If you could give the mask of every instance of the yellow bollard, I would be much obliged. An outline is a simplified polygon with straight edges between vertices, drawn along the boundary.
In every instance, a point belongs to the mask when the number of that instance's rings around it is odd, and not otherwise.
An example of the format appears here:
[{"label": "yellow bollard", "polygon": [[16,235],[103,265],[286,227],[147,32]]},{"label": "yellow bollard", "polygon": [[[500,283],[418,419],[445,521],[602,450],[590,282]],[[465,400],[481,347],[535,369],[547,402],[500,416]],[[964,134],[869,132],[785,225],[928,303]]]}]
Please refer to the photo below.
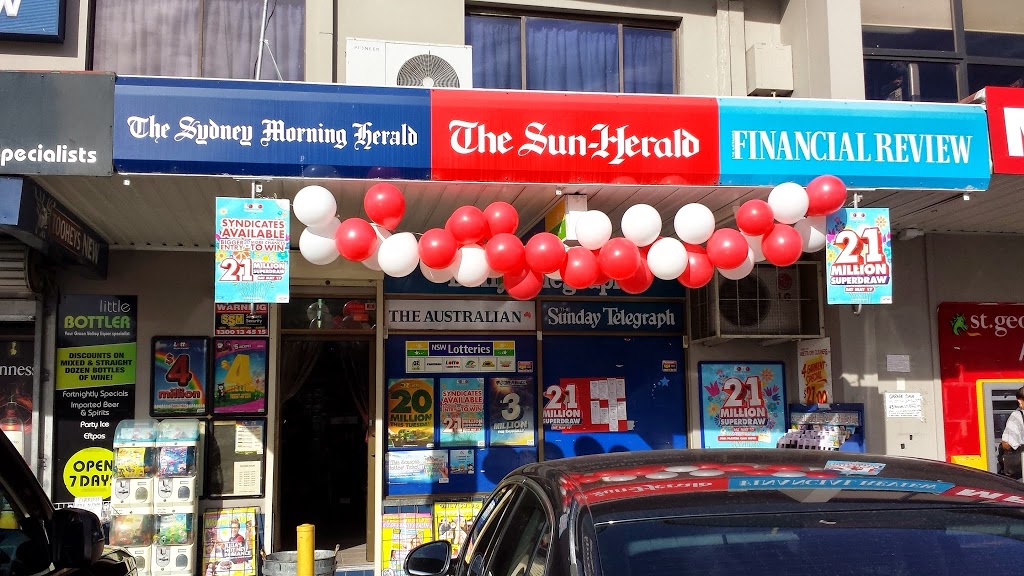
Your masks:
[{"label": "yellow bollard", "polygon": [[315,526],[311,524],[303,524],[296,527],[297,535],[297,576],[314,576]]}]

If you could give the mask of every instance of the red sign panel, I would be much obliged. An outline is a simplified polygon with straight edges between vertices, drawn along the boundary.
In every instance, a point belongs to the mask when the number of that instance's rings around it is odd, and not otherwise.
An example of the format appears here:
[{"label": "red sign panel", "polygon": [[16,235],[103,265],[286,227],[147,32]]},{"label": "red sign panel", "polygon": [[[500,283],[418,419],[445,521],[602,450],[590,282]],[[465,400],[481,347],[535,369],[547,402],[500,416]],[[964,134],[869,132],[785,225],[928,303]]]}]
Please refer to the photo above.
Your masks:
[{"label": "red sign panel", "polygon": [[938,311],[940,370],[942,382],[943,413],[946,459],[952,461],[955,456],[981,455],[981,446],[977,389],[979,380],[1012,379],[1024,379],[1024,304],[995,304],[946,302],[939,305]]},{"label": "red sign panel", "polygon": [[994,173],[1007,174],[1024,174],[1024,89],[985,87],[985,93]]},{"label": "red sign panel", "polygon": [[432,175],[433,180],[518,182],[709,185],[717,183],[719,171],[718,103],[714,98],[671,96],[587,94],[571,93],[434,90],[431,95]]}]

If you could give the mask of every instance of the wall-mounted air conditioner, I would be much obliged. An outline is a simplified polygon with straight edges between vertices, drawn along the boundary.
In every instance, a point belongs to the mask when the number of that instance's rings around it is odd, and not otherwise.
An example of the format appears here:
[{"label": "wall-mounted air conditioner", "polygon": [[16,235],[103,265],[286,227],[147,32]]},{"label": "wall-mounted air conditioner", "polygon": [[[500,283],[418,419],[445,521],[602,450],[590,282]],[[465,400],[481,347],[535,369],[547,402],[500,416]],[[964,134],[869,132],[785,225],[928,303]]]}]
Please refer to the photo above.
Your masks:
[{"label": "wall-mounted air conditioner", "polygon": [[352,85],[377,86],[396,86],[462,88],[472,88],[472,47],[467,45],[443,45],[350,38],[346,40],[346,83]]}]

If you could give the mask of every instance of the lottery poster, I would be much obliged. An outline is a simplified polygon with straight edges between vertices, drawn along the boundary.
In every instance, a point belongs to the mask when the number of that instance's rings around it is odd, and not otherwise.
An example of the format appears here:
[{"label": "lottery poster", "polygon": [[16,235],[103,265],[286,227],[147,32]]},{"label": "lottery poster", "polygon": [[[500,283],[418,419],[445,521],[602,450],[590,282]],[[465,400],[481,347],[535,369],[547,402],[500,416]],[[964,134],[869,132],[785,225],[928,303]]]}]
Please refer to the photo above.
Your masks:
[{"label": "lottery poster", "polygon": [[215,388],[212,392],[212,404],[214,414],[266,414],[266,382],[268,363],[268,340],[255,338],[248,339],[214,338],[214,366]]},{"label": "lottery poster", "polygon": [[205,415],[207,411],[208,339],[204,337],[168,337],[153,339],[152,380],[152,396],[151,415],[156,416],[185,415]]},{"label": "lottery poster", "polygon": [[445,450],[415,450],[413,451],[389,451],[386,456],[387,460],[388,479],[389,483],[430,483],[447,484],[449,480],[449,453]]},{"label": "lottery poster", "polygon": [[489,379],[490,446],[535,446],[535,382],[532,377],[514,378],[497,377]]},{"label": "lottery poster", "polygon": [[216,200],[215,249],[215,303],[289,303],[290,202],[285,199],[219,197]]},{"label": "lottery poster", "polygon": [[561,378],[558,383],[547,386],[544,391],[543,423],[548,429],[565,433],[608,432],[628,431],[625,378]]},{"label": "lottery poster", "polygon": [[802,404],[827,404],[835,401],[833,391],[831,371],[831,352],[830,337],[820,339],[802,340],[797,343],[799,363],[798,367]]},{"label": "lottery poster", "polygon": [[258,547],[257,530],[257,508],[253,507],[214,509],[205,512],[203,516],[203,568],[200,573],[206,576],[256,576]]},{"label": "lottery poster", "polygon": [[388,447],[433,447],[434,437],[434,380],[419,378],[390,379],[387,393],[388,413]]},{"label": "lottery poster", "polygon": [[404,561],[410,550],[426,542],[433,541],[433,525],[430,513],[387,513],[382,515],[382,576],[406,576],[404,569]]},{"label": "lottery poster", "polygon": [[826,240],[827,300],[829,304],[889,304],[893,303],[891,223],[888,208],[847,208],[838,211],[826,217]]},{"label": "lottery poster", "polygon": [[484,413],[484,378],[440,378],[440,417],[441,423],[440,446],[485,446]]},{"label": "lottery poster", "polygon": [[435,502],[433,510],[434,520],[434,540],[448,540],[453,546],[453,557],[458,555],[468,534],[472,528],[475,517],[482,507],[482,501],[459,501],[455,502]]},{"label": "lottery poster", "polygon": [[785,432],[784,364],[780,363],[762,362],[743,363],[699,363],[702,427],[702,443],[704,448],[774,448]]}]

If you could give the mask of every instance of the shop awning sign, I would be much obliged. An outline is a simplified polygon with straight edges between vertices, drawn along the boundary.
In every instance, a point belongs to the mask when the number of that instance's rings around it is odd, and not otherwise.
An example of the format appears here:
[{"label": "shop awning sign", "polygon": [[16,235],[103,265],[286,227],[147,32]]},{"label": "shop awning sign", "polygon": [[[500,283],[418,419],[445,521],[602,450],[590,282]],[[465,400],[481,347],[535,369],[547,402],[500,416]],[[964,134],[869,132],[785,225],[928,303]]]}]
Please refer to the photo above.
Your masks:
[{"label": "shop awning sign", "polygon": [[288,200],[260,198],[232,198],[218,197],[216,201],[215,303],[285,303],[289,302],[290,205]]},{"label": "shop awning sign", "polygon": [[993,87],[985,87],[985,95],[992,151],[993,173],[1024,175],[1024,89]]},{"label": "shop awning sign", "polygon": [[891,223],[888,208],[848,208],[839,211],[827,217],[826,243],[827,297],[829,304],[891,304],[893,295],[892,274]]},{"label": "shop awning sign", "polygon": [[386,320],[388,328],[394,330],[454,330],[487,331],[536,330],[535,303],[528,301],[450,300],[415,300],[393,299],[386,302]]}]

